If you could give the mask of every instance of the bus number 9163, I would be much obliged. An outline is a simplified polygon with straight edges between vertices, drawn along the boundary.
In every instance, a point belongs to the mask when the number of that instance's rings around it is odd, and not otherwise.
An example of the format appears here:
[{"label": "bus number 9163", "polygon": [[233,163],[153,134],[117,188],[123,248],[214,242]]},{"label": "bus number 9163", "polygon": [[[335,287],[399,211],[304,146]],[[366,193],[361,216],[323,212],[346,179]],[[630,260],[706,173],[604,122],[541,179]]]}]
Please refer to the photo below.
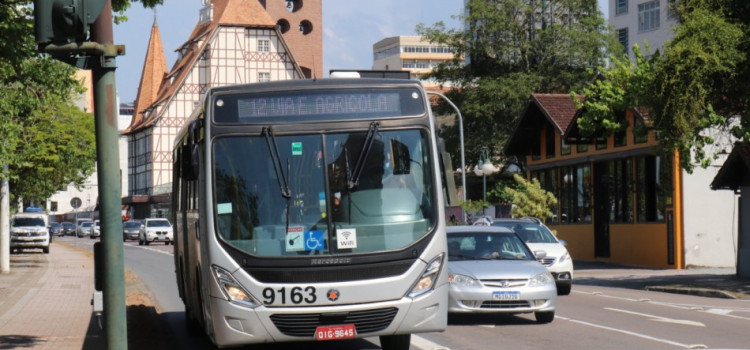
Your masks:
[{"label": "bus number 9163", "polygon": [[283,287],[274,290],[273,288],[268,287],[262,290],[264,304],[269,305],[275,304],[278,298],[281,305],[291,302],[293,304],[298,304],[305,303],[310,304],[315,303],[317,299],[315,287],[310,286],[306,287],[301,287],[297,286],[291,288]]}]

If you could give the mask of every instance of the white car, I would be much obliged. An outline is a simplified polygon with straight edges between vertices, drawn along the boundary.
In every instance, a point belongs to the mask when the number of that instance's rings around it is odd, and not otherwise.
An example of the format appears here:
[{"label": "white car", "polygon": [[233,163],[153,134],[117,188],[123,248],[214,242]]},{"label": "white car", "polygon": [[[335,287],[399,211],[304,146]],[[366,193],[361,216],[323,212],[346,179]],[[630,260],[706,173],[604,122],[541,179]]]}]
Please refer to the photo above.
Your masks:
[{"label": "white car", "polygon": [[541,250],[546,252],[546,256],[539,260],[554,276],[556,283],[558,295],[566,295],[570,294],[574,273],[573,260],[565,246],[565,242],[557,239],[555,235],[537,218],[524,217],[526,218],[515,219],[497,218],[492,221],[492,226],[501,226],[509,228],[516,232],[525,242],[528,247],[533,251]]},{"label": "white car", "polygon": [[49,231],[47,227],[47,215],[43,213],[18,213],[11,218],[10,237],[10,252],[30,248],[40,248],[45,254],[49,254],[50,240]]},{"label": "white car", "polygon": [[173,242],[173,229],[171,224],[166,218],[150,218],[144,220],[139,231],[139,245],[146,245],[156,241],[162,241],[168,245]]},{"label": "white car", "polygon": [[101,229],[100,220],[94,220],[93,225],[92,223],[92,228],[90,232],[90,238],[93,239],[101,236]]},{"label": "white car", "polygon": [[448,226],[446,230],[448,244],[449,298],[448,313],[534,313],[537,323],[548,323],[553,321],[555,315],[557,296],[555,281],[550,272],[536,260],[544,256],[544,251],[536,251],[532,253],[517,234],[507,228],[490,226]]}]

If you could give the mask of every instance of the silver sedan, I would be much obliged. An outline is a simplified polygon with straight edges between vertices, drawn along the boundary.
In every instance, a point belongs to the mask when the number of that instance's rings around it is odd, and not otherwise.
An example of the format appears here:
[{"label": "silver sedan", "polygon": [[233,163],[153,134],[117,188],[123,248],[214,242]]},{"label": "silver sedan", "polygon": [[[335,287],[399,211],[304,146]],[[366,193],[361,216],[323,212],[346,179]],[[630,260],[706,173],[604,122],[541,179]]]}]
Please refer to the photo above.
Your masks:
[{"label": "silver sedan", "polygon": [[553,321],[556,307],[557,293],[554,277],[536,260],[547,254],[542,251],[532,253],[518,235],[506,227],[466,226],[448,226],[447,233],[449,252],[449,280],[450,284],[449,313],[534,313],[538,323],[548,323]]}]

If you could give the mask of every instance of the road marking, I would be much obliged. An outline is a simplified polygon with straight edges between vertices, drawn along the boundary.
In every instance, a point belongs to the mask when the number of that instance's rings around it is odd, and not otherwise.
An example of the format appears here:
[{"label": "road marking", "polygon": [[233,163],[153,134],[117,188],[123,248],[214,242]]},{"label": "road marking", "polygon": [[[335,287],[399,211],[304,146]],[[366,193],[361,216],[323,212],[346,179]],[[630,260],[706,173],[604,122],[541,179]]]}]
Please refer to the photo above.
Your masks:
[{"label": "road marking", "polygon": [[660,322],[677,324],[686,325],[692,326],[705,327],[705,324],[701,323],[702,322],[687,320],[673,319],[665,317],[653,315],[631,311],[613,308],[606,307],[603,309],[607,310],[629,314],[638,316],[642,316],[648,318],[652,321]]},{"label": "road marking", "polygon": [[668,344],[684,348],[689,348],[694,345],[685,344],[665,339],[649,336],[647,335],[629,331],[595,324],[583,321],[576,320],[560,316],[558,316],[555,318],[569,321],[575,323],[601,329],[633,336],[645,339]]},{"label": "road marking", "polygon": [[449,348],[438,344],[419,336],[412,334],[411,339],[411,344],[419,349],[424,350],[450,350]]}]

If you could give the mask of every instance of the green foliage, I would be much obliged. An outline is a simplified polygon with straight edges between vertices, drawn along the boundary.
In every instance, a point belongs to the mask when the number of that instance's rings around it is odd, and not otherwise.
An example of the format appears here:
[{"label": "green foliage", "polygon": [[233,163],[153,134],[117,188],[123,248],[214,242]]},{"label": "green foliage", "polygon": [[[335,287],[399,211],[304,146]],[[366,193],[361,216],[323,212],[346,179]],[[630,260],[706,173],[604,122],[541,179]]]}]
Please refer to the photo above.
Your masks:
[{"label": "green foliage", "polygon": [[511,212],[514,217],[533,216],[545,221],[554,215],[550,208],[556,206],[558,201],[553,194],[542,189],[539,181],[535,178],[528,180],[515,173],[514,180],[520,185],[516,188],[508,187],[507,190],[513,197],[513,207]]},{"label": "green foliage", "polygon": [[520,184],[516,182],[514,178],[503,177],[496,182],[493,188],[489,191],[487,195],[490,202],[500,204],[512,204],[514,199],[513,194],[508,190],[512,188],[517,190],[520,189]]},{"label": "green foliage", "polygon": [[20,196],[27,200],[42,202],[62,187],[70,183],[81,183],[94,171],[95,155],[93,117],[77,109],[71,101],[84,90],[74,76],[75,69],[63,63],[42,56],[37,53],[32,31],[33,23],[31,8],[22,6],[31,1],[21,1],[13,4],[0,4],[0,14],[2,21],[0,35],[0,45],[8,49],[0,50],[0,146],[0,164],[7,164],[9,172],[1,175],[9,180],[12,201]]},{"label": "green foliage", "polygon": [[730,131],[733,136],[744,142],[750,142],[750,117],[747,110],[750,105],[750,88],[746,83],[750,78],[750,65],[746,64],[750,53],[750,8],[746,0],[680,0],[678,9],[679,23],[674,28],[674,38],[658,53],[648,60],[637,54],[635,63],[623,58],[613,58],[610,66],[601,68],[602,80],[593,83],[583,91],[588,100],[582,104],[587,110],[579,122],[582,131],[603,130],[610,132],[621,127],[612,112],[635,107],[646,107],[652,128],[660,135],[660,145],[664,150],[680,152],[681,167],[690,172],[696,164],[706,168],[717,155],[706,151],[714,141],[709,130]]},{"label": "green foliage", "polygon": [[[500,1],[472,0],[467,2],[468,14],[455,16],[466,24],[466,29],[446,29],[441,21],[429,27],[421,24],[417,26],[417,32],[433,42],[448,45],[455,53],[452,61],[439,65],[431,75],[432,79],[457,87],[445,94],[460,108],[464,122],[466,159],[475,159],[483,145],[489,148],[491,157],[498,156],[514,129],[531,93],[568,93],[571,88],[578,88],[594,77],[591,68],[602,64],[610,51],[618,45],[597,8],[596,0],[549,0],[545,1],[513,0]],[[440,132],[456,163],[459,152],[459,133],[455,126],[444,126]],[[453,114],[453,109],[446,105],[440,105],[436,111],[440,114]],[[548,14],[542,25],[538,13]],[[553,15],[549,15],[552,9],[557,9]]]}]

